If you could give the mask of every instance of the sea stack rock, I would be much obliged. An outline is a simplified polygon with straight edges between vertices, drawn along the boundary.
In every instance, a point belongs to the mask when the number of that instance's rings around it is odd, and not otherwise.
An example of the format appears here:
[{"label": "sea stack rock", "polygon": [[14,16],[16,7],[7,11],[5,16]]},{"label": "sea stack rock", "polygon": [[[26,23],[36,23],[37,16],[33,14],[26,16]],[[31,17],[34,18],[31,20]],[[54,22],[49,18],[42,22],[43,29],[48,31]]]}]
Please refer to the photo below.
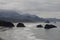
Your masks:
[{"label": "sea stack rock", "polygon": [[0,26],[5,27],[11,28],[14,27],[14,24],[10,22],[5,21],[1,21],[0,19]]},{"label": "sea stack rock", "polygon": [[40,25],[37,25],[37,28],[42,28],[44,26]]},{"label": "sea stack rock", "polygon": [[22,23],[18,23],[17,26],[18,27],[24,27],[26,26]]},{"label": "sea stack rock", "polygon": [[44,28],[46,29],[57,28],[57,26],[50,24],[46,24]]}]

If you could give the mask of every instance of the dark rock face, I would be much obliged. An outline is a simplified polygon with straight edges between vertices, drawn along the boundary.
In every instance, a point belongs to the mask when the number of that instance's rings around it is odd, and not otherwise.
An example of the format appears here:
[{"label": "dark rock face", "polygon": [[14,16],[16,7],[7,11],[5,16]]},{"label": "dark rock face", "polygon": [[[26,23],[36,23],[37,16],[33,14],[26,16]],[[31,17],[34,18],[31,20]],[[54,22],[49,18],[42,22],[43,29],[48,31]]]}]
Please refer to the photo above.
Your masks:
[{"label": "dark rock face", "polygon": [[56,28],[56,26],[51,24],[46,24],[44,28],[47,29]]},{"label": "dark rock face", "polygon": [[37,25],[37,28],[42,28],[44,26],[40,25]]},{"label": "dark rock face", "polygon": [[18,27],[24,27],[26,26],[22,23],[18,23],[17,26]]},{"label": "dark rock face", "polygon": [[14,26],[11,22],[1,21],[0,19],[0,26],[4,27],[8,27],[9,28],[14,27]]}]

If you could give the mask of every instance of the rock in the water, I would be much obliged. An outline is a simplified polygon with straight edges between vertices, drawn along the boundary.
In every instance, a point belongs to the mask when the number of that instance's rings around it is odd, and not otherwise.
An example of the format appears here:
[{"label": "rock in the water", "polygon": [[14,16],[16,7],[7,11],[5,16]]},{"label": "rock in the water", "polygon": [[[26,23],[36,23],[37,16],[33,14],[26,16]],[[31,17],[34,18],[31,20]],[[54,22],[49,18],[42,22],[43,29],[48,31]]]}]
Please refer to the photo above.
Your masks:
[{"label": "rock in the water", "polygon": [[46,24],[44,28],[47,29],[56,28],[57,26],[50,24]]},{"label": "rock in the water", "polygon": [[1,21],[0,19],[0,26],[5,27],[11,28],[14,27],[14,24],[10,22],[5,21]]},{"label": "rock in the water", "polygon": [[44,26],[40,25],[37,25],[37,28],[42,28]]},{"label": "rock in the water", "polygon": [[26,26],[22,23],[18,23],[17,26],[18,27],[24,27]]}]

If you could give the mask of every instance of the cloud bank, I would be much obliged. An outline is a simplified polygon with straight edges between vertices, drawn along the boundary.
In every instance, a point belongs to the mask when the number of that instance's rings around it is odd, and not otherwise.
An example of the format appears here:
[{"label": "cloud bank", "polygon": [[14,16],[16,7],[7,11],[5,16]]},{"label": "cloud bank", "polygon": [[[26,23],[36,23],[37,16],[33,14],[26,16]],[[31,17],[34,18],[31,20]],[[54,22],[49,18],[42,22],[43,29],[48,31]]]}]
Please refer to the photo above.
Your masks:
[{"label": "cloud bank", "polygon": [[[60,15],[60,12],[59,12],[60,11],[60,0],[0,0],[0,9],[12,9],[12,10],[20,10],[20,11],[24,11],[24,12],[32,13],[32,14],[40,15],[41,17],[48,17],[49,16],[49,17],[56,17],[56,18],[60,18],[60,16],[57,16]],[[52,16],[50,16],[51,14]],[[46,14],[47,14],[47,15]],[[57,14],[57,15],[56,14]],[[42,15],[42,16],[41,15]]]}]

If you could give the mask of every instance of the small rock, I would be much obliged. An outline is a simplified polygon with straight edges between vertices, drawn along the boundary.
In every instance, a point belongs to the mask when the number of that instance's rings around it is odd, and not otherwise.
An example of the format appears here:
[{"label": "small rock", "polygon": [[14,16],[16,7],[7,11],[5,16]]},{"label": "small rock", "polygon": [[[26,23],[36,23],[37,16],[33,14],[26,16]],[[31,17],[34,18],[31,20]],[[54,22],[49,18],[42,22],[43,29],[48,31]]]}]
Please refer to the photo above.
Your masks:
[{"label": "small rock", "polygon": [[44,26],[40,25],[37,25],[37,28],[42,28]]},{"label": "small rock", "polygon": [[18,27],[24,27],[26,26],[22,23],[18,23],[17,26]]}]

